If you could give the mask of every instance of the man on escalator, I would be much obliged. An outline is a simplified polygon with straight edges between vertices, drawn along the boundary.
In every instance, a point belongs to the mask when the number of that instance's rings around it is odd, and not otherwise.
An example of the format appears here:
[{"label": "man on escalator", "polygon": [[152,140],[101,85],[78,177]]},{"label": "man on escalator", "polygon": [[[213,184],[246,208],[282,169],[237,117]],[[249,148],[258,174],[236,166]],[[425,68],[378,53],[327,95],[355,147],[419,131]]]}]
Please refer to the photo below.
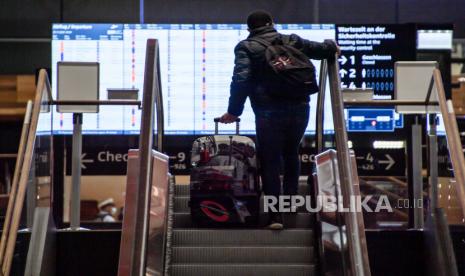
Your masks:
[{"label": "man on escalator", "polygon": [[[309,59],[318,59],[333,58],[335,53],[340,51],[335,41],[330,40],[320,43],[307,40],[295,35],[282,35],[276,31],[271,15],[264,11],[257,11],[250,14],[247,19],[249,34],[248,38],[238,43],[235,48],[235,63],[230,90],[230,94],[228,110],[221,118],[221,123],[232,123],[242,114],[246,98],[250,97],[252,107],[255,115],[258,155],[261,168],[261,176],[264,195],[277,197],[281,196],[281,182],[280,177],[281,161],[284,161],[283,171],[284,173],[282,194],[292,196],[297,194],[300,171],[300,162],[298,154],[299,145],[308,123],[309,115],[309,95],[318,91],[318,87],[316,83],[315,70]],[[282,214],[278,212],[270,212],[268,225],[269,229],[283,229],[283,224]]]}]

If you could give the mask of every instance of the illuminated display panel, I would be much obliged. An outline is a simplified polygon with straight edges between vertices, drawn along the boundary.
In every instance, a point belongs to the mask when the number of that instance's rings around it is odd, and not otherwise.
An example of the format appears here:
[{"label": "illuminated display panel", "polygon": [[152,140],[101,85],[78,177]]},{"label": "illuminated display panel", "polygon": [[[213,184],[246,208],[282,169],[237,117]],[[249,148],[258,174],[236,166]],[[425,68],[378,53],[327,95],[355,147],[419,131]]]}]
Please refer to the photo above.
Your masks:
[{"label": "illuminated display panel", "polygon": [[453,34],[453,30],[437,30],[433,29],[423,30],[421,29],[417,31],[417,49],[434,50],[452,50]]},{"label": "illuminated display panel", "polygon": [[[374,90],[374,99],[392,99],[394,94],[394,62],[405,60],[415,60],[416,46],[416,30],[413,24],[401,24],[387,25],[337,25],[336,30],[337,41],[341,48],[341,55],[339,59],[341,82],[342,88],[370,88]],[[385,109],[363,108],[365,109],[349,109],[346,113],[348,131],[358,132],[373,131],[387,132],[403,126],[403,116],[394,112],[389,112]],[[385,121],[390,113],[390,122]],[[362,123],[361,118],[366,118]]]},{"label": "illuminated display panel", "polygon": [[[52,28],[52,67],[53,93],[56,98],[56,64],[60,61],[91,61],[100,63],[100,99],[107,100],[107,88],[139,88],[139,100],[142,96],[146,41],[149,37],[159,39],[160,45],[161,79],[165,113],[165,134],[186,135],[200,135],[213,133],[214,129],[213,118],[226,112],[229,94],[229,88],[234,62],[234,46],[248,35],[246,25],[238,24],[54,24]],[[101,106],[99,114],[84,114],[83,134],[138,134],[141,111],[132,106]],[[279,24],[275,27],[284,34],[294,33],[311,40],[321,42],[326,39],[335,39],[335,26],[328,24]],[[53,123],[54,132],[58,134],[72,134],[72,114],[56,114]],[[254,116],[248,102],[241,118],[241,132],[245,134],[255,134]],[[311,112],[310,122],[307,132],[315,132],[315,112]],[[332,131],[331,118],[326,118],[325,130]],[[312,95],[311,110],[316,110],[316,95]],[[235,126],[229,125],[222,128],[227,132],[232,132]],[[315,66],[319,71],[320,61],[314,61]]]}]

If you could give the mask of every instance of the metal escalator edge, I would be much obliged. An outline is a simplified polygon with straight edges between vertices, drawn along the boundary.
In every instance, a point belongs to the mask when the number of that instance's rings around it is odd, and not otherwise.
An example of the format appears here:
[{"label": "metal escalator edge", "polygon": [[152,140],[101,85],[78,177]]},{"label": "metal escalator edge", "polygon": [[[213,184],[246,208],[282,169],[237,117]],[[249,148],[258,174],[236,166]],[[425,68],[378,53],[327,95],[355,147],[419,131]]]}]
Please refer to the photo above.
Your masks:
[{"label": "metal escalator edge", "polygon": [[165,232],[166,237],[165,242],[164,271],[164,275],[170,275],[170,271],[172,260],[172,247],[174,240],[173,236],[174,218],[174,203],[175,187],[177,186],[175,183],[175,177],[171,175],[169,179],[168,192],[168,211],[166,227]]}]

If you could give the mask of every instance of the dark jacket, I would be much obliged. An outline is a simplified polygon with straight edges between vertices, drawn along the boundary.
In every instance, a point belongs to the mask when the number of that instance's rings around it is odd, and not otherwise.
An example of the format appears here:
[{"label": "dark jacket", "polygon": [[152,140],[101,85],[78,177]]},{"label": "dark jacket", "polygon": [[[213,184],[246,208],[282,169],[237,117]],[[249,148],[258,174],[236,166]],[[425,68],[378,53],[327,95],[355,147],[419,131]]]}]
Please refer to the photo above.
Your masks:
[{"label": "dark jacket", "polygon": [[[255,41],[249,40],[252,37],[259,37],[271,42],[281,36],[272,26],[266,26],[252,30],[248,38],[238,43],[235,48],[235,65],[230,90],[228,113],[239,117],[242,114],[247,96],[249,96],[251,101],[252,107],[256,114],[258,110],[279,107],[283,102],[282,98],[279,100],[271,98],[263,86],[257,74],[259,67],[265,62],[264,58],[265,46]],[[294,34],[289,36],[281,35],[288,38],[289,44],[308,56],[309,59],[324,59],[333,56],[337,50],[336,45],[333,41],[326,41],[322,43],[315,42],[304,39]],[[309,97],[307,96],[297,100],[297,103],[305,102],[309,102]]]}]

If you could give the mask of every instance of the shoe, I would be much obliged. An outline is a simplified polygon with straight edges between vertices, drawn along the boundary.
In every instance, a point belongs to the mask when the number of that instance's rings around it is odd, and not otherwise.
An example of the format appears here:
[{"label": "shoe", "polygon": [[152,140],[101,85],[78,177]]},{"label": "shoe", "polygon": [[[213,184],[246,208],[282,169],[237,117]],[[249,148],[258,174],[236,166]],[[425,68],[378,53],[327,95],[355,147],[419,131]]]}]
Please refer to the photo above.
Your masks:
[{"label": "shoe", "polygon": [[267,228],[273,230],[281,230],[284,228],[283,223],[283,218],[281,213],[270,213],[270,216]]}]

